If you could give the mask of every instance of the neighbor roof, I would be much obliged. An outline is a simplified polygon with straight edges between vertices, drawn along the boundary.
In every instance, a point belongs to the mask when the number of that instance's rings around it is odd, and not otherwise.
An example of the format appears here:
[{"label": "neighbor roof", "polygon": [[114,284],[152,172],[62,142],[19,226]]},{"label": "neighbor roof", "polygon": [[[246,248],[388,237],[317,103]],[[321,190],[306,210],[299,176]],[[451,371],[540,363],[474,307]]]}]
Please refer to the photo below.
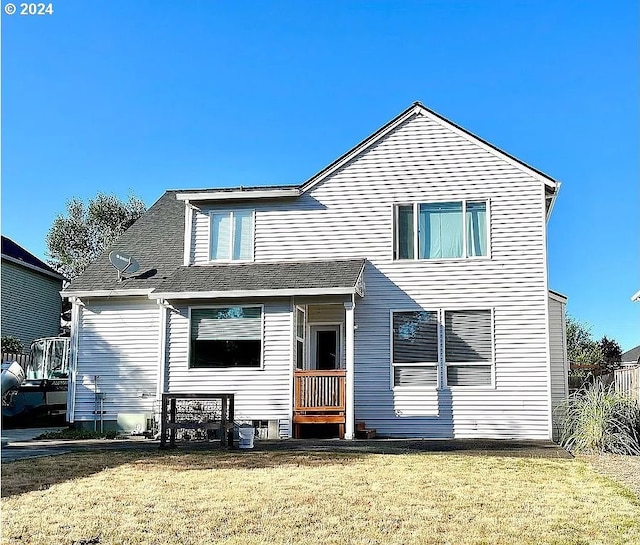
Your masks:
[{"label": "neighbor roof", "polygon": [[36,269],[42,272],[60,279],[64,279],[64,277],[44,262],[7,237],[1,235],[1,249],[2,257],[7,259],[12,262],[26,266],[31,269]]},{"label": "neighbor roof", "polygon": [[623,353],[621,357],[621,362],[626,363],[638,363],[640,360],[640,345],[639,345],[626,352]]},{"label": "neighbor roof", "polygon": [[150,297],[167,299],[186,298],[211,298],[216,297],[257,296],[321,295],[357,293],[363,295],[362,274],[365,264],[365,259],[350,260],[262,263],[254,263],[196,266],[182,266],[171,276],[158,285]]}]

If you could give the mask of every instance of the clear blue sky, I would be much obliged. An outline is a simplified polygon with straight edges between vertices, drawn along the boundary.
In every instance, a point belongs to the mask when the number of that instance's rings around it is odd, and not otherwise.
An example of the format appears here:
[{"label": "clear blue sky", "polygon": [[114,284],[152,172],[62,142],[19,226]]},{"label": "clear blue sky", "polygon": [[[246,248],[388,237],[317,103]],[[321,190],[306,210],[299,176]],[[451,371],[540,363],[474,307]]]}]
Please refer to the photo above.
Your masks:
[{"label": "clear blue sky", "polygon": [[629,299],[640,287],[638,148],[638,9],[636,0],[611,1],[383,1],[89,0],[53,0],[53,16],[2,16],[2,232],[40,257],[45,257],[45,235],[55,216],[65,211],[65,202],[74,195],[87,200],[101,190],[125,197],[132,190],[150,206],[166,189],[300,183],[417,100],[564,183],[550,223],[549,260],[550,286],[570,296],[569,313],[591,324],[596,338],[606,334],[628,349],[640,343],[640,304]]}]

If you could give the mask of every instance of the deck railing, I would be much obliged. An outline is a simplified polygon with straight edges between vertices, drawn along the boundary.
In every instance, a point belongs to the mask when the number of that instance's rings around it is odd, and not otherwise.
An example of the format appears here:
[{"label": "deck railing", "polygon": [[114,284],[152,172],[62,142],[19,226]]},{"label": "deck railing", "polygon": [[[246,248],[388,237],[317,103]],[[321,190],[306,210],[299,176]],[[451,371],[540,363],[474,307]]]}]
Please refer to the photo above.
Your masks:
[{"label": "deck railing", "polygon": [[346,370],[296,370],[294,374],[294,409],[296,413],[304,412],[323,413],[339,413],[345,410],[346,393],[345,384]]},{"label": "deck railing", "polygon": [[296,370],[294,374],[294,436],[298,439],[301,435],[301,425],[308,424],[337,424],[339,436],[344,438],[346,399],[346,370],[310,370],[306,371]]}]

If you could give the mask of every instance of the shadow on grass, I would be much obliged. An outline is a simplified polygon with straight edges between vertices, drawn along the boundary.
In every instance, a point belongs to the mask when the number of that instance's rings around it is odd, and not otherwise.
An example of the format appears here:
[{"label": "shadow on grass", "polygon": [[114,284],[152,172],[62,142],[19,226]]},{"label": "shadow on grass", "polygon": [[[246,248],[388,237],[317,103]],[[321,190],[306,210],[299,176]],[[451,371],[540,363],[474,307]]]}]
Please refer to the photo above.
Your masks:
[{"label": "shadow on grass", "polygon": [[505,457],[551,459],[572,458],[569,454],[551,443],[512,441],[465,440],[445,441],[411,440],[389,440],[348,442],[338,441],[299,441],[289,440],[257,442],[254,450],[226,450],[214,445],[183,445],[173,450],[157,450],[153,448],[143,450],[85,450],[62,455],[28,459],[2,464],[2,498],[39,490],[45,490],[57,484],[83,478],[129,463],[150,472],[154,467],[163,470],[184,471],[265,469],[288,466],[299,467],[325,467],[333,465],[344,466],[354,464],[371,455],[416,455],[420,454]]}]

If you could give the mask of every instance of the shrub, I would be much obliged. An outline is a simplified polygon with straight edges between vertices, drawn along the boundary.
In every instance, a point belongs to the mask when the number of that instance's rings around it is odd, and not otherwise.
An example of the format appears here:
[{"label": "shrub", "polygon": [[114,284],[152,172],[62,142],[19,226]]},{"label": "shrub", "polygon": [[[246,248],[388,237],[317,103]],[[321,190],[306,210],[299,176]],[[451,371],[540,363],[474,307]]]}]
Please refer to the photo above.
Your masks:
[{"label": "shrub", "polygon": [[22,342],[15,336],[8,335],[1,337],[1,346],[2,352],[5,352],[13,354],[21,354],[24,349]]},{"label": "shrub", "polygon": [[597,379],[593,384],[589,384],[570,395],[563,412],[560,440],[561,446],[574,453],[607,453],[640,455],[640,406],[633,400],[615,391],[614,385],[606,386]]}]

